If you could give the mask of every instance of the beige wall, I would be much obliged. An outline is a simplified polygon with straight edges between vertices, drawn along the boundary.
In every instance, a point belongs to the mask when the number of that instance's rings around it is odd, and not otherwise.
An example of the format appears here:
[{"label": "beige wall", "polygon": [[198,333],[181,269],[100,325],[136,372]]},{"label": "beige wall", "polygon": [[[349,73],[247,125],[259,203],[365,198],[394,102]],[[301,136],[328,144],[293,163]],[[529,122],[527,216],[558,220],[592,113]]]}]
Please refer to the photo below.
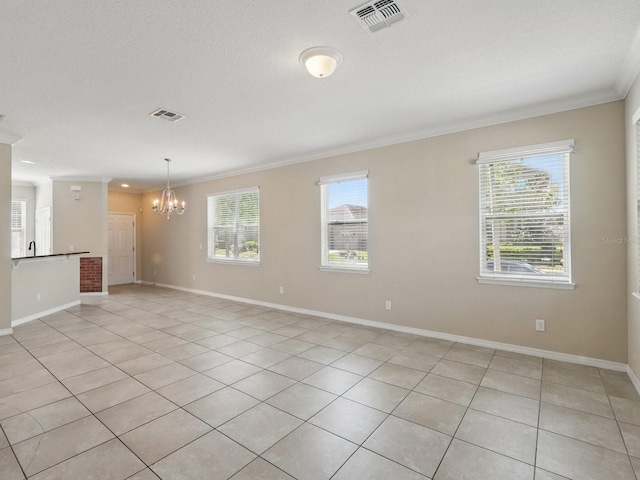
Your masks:
[{"label": "beige wall", "polygon": [[[121,192],[108,192],[108,213],[129,213],[135,215],[136,231],[136,281],[143,279],[142,271],[143,249],[143,212],[146,213],[142,203],[142,195],[138,194],[125,193]],[[146,211],[151,212],[150,206]]]},{"label": "beige wall", "polygon": [[11,273],[12,269],[11,258],[10,208],[11,192],[11,146],[9,145],[0,143],[0,227],[0,268],[0,331],[11,328]]},{"label": "beige wall", "polygon": [[[603,238],[623,238],[626,232],[625,201],[624,102],[618,102],[546,116],[216,180],[175,189],[180,200],[185,199],[189,208],[183,216],[168,219],[148,214],[143,226],[143,280],[322,312],[620,362],[627,362],[625,246],[603,242]],[[561,140],[575,138],[576,151],[571,160],[572,251],[574,291],[478,284],[478,172],[474,162],[478,152]],[[369,169],[370,275],[323,272],[318,269],[320,256],[319,191],[316,182],[322,176]],[[257,185],[260,189],[261,213],[261,266],[255,267],[206,262],[206,194]],[[534,332],[534,319],[546,319],[547,332]],[[143,205],[150,205],[157,194],[143,195]],[[393,311],[384,310],[385,300],[392,300]]]},{"label": "beige wall", "polygon": [[[108,244],[107,221],[107,203],[108,183],[99,181],[63,181],[54,179],[52,189],[52,226],[53,232],[52,253],[68,252],[72,245],[75,252],[84,251],[91,252],[87,256],[103,258],[103,291],[107,292],[107,270]],[[78,192],[72,192],[71,186],[80,186],[82,190]],[[73,200],[73,193],[80,193],[80,200]]]},{"label": "beige wall", "polygon": [[637,159],[638,155],[636,141],[636,126],[632,124],[632,118],[636,112],[640,110],[640,77],[635,82],[626,99],[625,120],[626,133],[627,171],[627,200],[628,238],[632,240],[627,245],[628,256],[627,265],[628,287],[627,291],[628,305],[628,363],[636,376],[640,376],[640,298],[633,295],[634,291],[637,295],[640,282],[638,275],[638,243],[640,239],[637,232],[638,212],[638,197],[637,193],[638,169]]}]

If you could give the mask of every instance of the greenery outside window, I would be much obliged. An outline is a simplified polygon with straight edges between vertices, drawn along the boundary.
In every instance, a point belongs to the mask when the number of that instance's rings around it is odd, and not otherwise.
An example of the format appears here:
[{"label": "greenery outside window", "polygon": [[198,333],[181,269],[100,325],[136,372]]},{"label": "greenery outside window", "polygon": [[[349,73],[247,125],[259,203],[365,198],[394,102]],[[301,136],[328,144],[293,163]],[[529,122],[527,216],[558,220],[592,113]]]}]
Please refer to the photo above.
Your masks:
[{"label": "greenery outside window", "polygon": [[480,177],[480,273],[478,280],[482,283],[527,284],[534,286],[554,286],[573,288],[571,281],[570,240],[570,211],[569,166],[570,154],[573,150],[573,139],[551,143],[504,150],[480,153],[478,160]]},{"label": "greenery outside window", "polygon": [[368,236],[368,171],[328,177],[323,177],[319,180],[321,200],[321,269],[351,271],[359,273],[368,273],[369,263]]},{"label": "greenery outside window", "polygon": [[259,187],[254,187],[247,189],[230,191],[207,196],[208,234],[208,259],[251,264],[259,264],[260,256]]}]

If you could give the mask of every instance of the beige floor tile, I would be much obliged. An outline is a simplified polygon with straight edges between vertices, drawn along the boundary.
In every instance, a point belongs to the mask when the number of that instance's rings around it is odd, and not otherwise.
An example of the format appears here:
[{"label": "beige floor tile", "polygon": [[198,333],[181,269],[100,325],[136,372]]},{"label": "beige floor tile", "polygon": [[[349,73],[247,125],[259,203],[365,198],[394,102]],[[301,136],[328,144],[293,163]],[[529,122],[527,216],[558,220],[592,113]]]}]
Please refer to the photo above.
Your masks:
[{"label": "beige floor tile", "polygon": [[362,380],[361,376],[336,368],[328,366],[304,379],[302,382],[308,384],[337,395],[341,395],[357,383]]},{"label": "beige floor tile", "polygon": [[479,387],[479,388],[470,405],[471,408],[532,426],[537,428],[540,405],[539,401],[500,391]]},{"label": "beige floor tile", "polygon": [[536,400],[540,400],[541,385],[541,381],[534,379],[495,370],[488,369],[479,386],[527,397]]},{"label": "beige floor tile", "polygon": [[113,439],[50,468],[30,478],[36,480],[81,479],[99,478],[103,480],[117,480],[126,479],[145,468],[144,464],[127,448],[118,439]]},{"label": "beige floor tile", "polygon": [[620,428],[628,454],[636,458],[640,458],[640,427],[635,425],[620,423]]},{"label": "beige floor tile", "polygon": [[195,371],[200,372],[206,371],[229,362],[233,360],[233,358],[227,355],[214,351],[208,351],[208,352],[193,356],[180,361],[179,363]]},{"label": "beige floor tile", "polygon": [[548,359],[543,359],[543,368],[549,367],[567,369],[593,375],[599,375],[599,369],[596,367],[561,361]]},{"label": "beige floor tile", "polygon": [[134,345],[125,348],[112,351],[102,354],[101,355],[102,358],[113,364],[116,364],[153,354],[154,352],[151,350],[139,345]]},{"label": "beige floor tile", "polygon": [[445,400],[465,406],[468,406],[473,398],[478,386],[476,385],[429,373],[415,388],[415,391],[421,393]]},{"label": "beige floor tile", "polygon": [[134,376],[135,379],[152,389],[156,389],[176,382],[183,379],[187,378],[196,374],[194,370],[178,363],[173,363]]},{"label": "beige floor tile", "polygon": [[71,351],[40,358],[40,361],[46,366],[49,371],[59,379],[63,379],[109,366],[108,362],[98,356],[87,350],[81,349]]},{"label": "beige floor tile", "polygon": [[290,358],[289,354],[269,348],[266,348],[242,357],[242,361],[252,364],[261,368],[268,368]]},{"label": "beige floor tile", "polygon": [[291,379],[269,371],[263,370],[234,384],[234,388],[263,401],[282,391],[295,383],[295,381]]},{"label": "beige floor tile", "polygon": [[605,395],[562,385],[543,382],[541,400],[544,402],[562,406],[605,417],[614,418],[613,412],[610,405],[608,397]]},{"label": "beige floor tile", "polygon": [[117,364],[117,367],[132,376],[139,374],[173,363],[173,361],[157,353],[147,355],[122,362]]},{"label": "beige floor tile", "polygon": [[217,431],[212,431],[164,458],[152,466],[153,471],[162,479],[199,479],[222,480],[227,479],[250,463],[256,456],[246,449]]},{"label": "beige floor tile", "polygon": [[130,377],[119,369],[113,366],[109,366],[107,367],[64,379],[62,382],[73,394],[77,395],[102,386]]},{"label": "beige floor tile", "polygon": [[532,466],[479,447],[454,439],[433,480],[459,480],[463,479],[476,480],[496,480],[500,479],[517,480],[534,480],[534,470]]},{"label": "beige floor tile", "polygon": [[179,406],[183,406],[205,396],[218,390],[226,385],[201,374],[197,374],[158,389],[157,392],[174,403]]},{"label": "beige floor tile", "polygon": [[0,423],[10,443],[14,444],[82,418],[91,414],[79,401],[74,398],[68,398],[43,406],[4,420]]},{"label": "beige floor tile", "polygon": [[301,419],[307,420],[337,398],[335,395],[308,385],[301,383],[297,383],[279,393],[267,400],[267,403],[275,407]]},{"label": "beige floor tile", "polygon": [[542,380],[542,363],[540,362],[507,357],[496,355],[493,358],[488,368],[522,376],[533,378],[538,380]]},{"label": "beige floor tile", "polygon": [[564,385],[601,394],[607,394],[599,372],[594,375],[580,371],[552,366],[545,365],[543,372],[543,376],[542,380],[546,382]]},{"label": "beige floor tile", "polygon": [[479,351],[468,348],[461,344],[456,344],[442,357],[447,360],[460,362],[484,368],[488,367],[494,355],[494,351]]},{"label": "beige floor tile", "polygon": [[422,354],[406,350],[403,350],[391,358],[388,362],[392,364],[400,365],[409,368],[419,370],[425,372],[429,372],[438,363],[440,359],[436,357]]},{"label": "beige floor tile", "polygon": [[25,375],[31,373],[35,373],[43,368],[41,364],[35,358],[30,358],[30,359],[23,361],[7,365],[0,367],[0,381],[16,377]]},{"label": "beige floor tile", "polygon": [[71,457],[103,443],[113,438],[113,434],[93,416],[89,416],[58,428],[21,442],[13,446],[15,454],[26,474],[30,476],[40,472]]},{"label": "beige floor tile", "polygon": [[325,408],[310,419],[309,422],[357,444],[362,444],[381,423],[387,418],[387,414],[352,401],[343,398],[339,398]]},{"label": "beige floor tile", "polygon": [[95,413],[128,400],[139,396],[149,392],[150,389],[133,378],[128,378],[123,380],[109,384],[81,394],[76,397],[89,409]]},{"label": "beige floor tile", "polygon": [[215,334],[212,336],[206,337],[200,340],[193,342],[210,349],[215,349],[238,342],[238,339],[227,335],[221,334],[215,332],[211,332]]},{"label": "beige floor tile", "polygon": [[420,394],[420,393],[411,392],[393,412],[393,415],[429,428],[448,435],[452,437],[465,414],[466,408],[460,405],[436,398]]},{"label": "beige floor tile", "polygon": [[264,403],[261,403],[229,421],[218,428],[220,432],[231,438],[244,447],[259,455],[284,437],[303,423],[300,419]]},{"label": "beige floor tile", "polygon": [[148,422],[177,409],[176,405],[154,392],[148,393],[124,402],[104,410],[96,414],[99,420],[107,426],[111,431],[117,435],[121,435]]},{"label": "beige floor tile", "polygon": [[606,392],[609,396],[622,398],[633,401],[640,402],[640,397],[633,384],[629,379],[621,379],[610,376],[603,375],[601,378],[605,387]]},{"label": "beige floor tile", "polygon": [[400,349],[398,349],[372,343],[368,343],[360,347],[353,352],[355,354],[371,358],[385,362],[394,356],[399,353]]},{"label": "beige floor tile", "polygon": [[417,472],[431,478],[443,457],[451,440],[451,437],[408,421],[390,415],[364,444],[364,447]]},{"label": "beige floor tile", "polygon": [[387,383],[408,389],[412,389],[425,377],[426,372],[390,363],[385,363],[369,375],[368,378]]},{"label": "beige floor tile", "polygon": [[345,352],[341,350],[331,348],[323,345],[320,345],[304,351],[298,354],[301,357],[321,364],[328,365],[345,356]]},{"label": "beige floor tile", "polygon": [[322,344],[335,349],[341,350],[347,353],[355,350],[366,343],[368,342],[362,339],[346,337],[347,336],[338,336],[329,339]]},{"label": "beige floor tile", "polygon": [[456,438],[532,465],[535,461],[537,432],[536,428],[489,414],[469,409],[465,415],[455,436]]},{"label": "beige floor tile", "polygon": [[636,425],[640,425],[640,402],[638,402],[616,397],[610,397],[611,405],[615,413],[615,417],[618,421]]},{"label": "beige floor tile", "polygon": [[362,448],[360,448],[341,468],[331,480],[352,480],[358,478],[365,478],[369,480],[426,480],[426,477],[370,451]]},{"label": "beige floor tile", "polygon": [[0,399],[11,396],[55,382],[56,378],[43,368],[29,374],[0,381]]},{"label": "beige floor tile", "polygon": [[379,367],[384,362],[371,358],[365,357],[351,353],[344,356],[332,363],[332,367],[347,371],[359,375],[365,376],[369,374]]},{"label": "beige floor tile", "polygon": [[159,480],[159,478],[153,471],[148,468],[145,469],[132,476],[127,478],[127,480]]},{"label": "beige floor tile", "polygon": [[201,373],[211,378],[227,385],[230,385],[261,371],[261,368],[236,359],[224,364]]},{"label": "beige floor tile", "polygon": [[71,396],[68,390],[61,384],[57,382],[51,383],[23,392],[0,399],[0,419],[2,419],[28,411],[39,407]]},{"label": "beige floor tile", "polygon": [[287,353],[291,355],[296,355],[316,346],[311,343],[302,341],[298,339],[292,338],[287,339],[287,340],[271,345],[270,348]]},{"label": "beige floor tile", "polygon": [[3,480],[22,480],[25,478],[18,462],[11,448],[6,447],[0,450],[0,471]]},{"label": "beige floor tile", "polygon": [[430,373],[478,385],[485,375],[486,369],[478,366],[442,359],[430,372]]},{"label": "beige floor tile", "polygon": [[553,473],[537,468],[535,470],[535,479],[538,480],[567,480],[566,477],[562,477]]},{"label": "beige floor tile", "polygon": [[235,389],[230,387],[226,387],[185,406],[183,408],[213,427],[217,427],[228,421],[238,415],[258,404],[258,400]]},{"label": "beige floor tile", "polygon": [[[234,343],[225,345],[220,347],[216,347],[216,351],[228,356],[235,358],[240,358],[260,350],[265,347],[246,341],[238,341],[236,338]],[[288,337],[282,337],[284,341]]]},{"label": "beige floor tile", "polygon": [[149,466],[196,439],[211,431],[210,426],[183,410],[179,409],[165,415],[124,434],[120,438],[134,453]]},{"label": "beige floor tile", "polygon": [[310,424],[305,423],[265,452],[262,457],[294,477],[301,480],[328,480],[356,450],[356,445]]},{"label": "beige floor tile", "polygon": [[622,453],[626,453],[625,446],[618,425],[615,420],[564,407],[543,402],[540,411],[540,421],[539,428],[558,434],[610,449]]},{"label": "beige floor tile", "polygon": [[536,465],[540,468],[568,478],[579,480],[597,478],[623,480],[634,480],[635,476],[628,456],[607,449],[542,430],[539,430],[538,445]]},{"label": "beige floor tile", "polygon": [[324,365],[320,363],[297,356],[293,356],[269,368],[269,370],[288,377],[295,380],[301,380],[318,371],[324,367]]},{"label": "beige floor tile", "polygon": [[441,342],[429,339],[417,339],[406,347],[407,350],[430,356],[441,358],[450,350],[453,345],[451,342]]},{"label": "beige floor tile", "polygon": [[261,458],[257,458],[240,471],[230,478],[230,480],[295,480],[295,479],[276,467],[267,462]]},{"label": "beige floor tile", "polygon": [[343,397],[385,412],[390,413],[400,404],[410,391],[410,390],[399,387],[367,378],[360,382],[344,394]]}]

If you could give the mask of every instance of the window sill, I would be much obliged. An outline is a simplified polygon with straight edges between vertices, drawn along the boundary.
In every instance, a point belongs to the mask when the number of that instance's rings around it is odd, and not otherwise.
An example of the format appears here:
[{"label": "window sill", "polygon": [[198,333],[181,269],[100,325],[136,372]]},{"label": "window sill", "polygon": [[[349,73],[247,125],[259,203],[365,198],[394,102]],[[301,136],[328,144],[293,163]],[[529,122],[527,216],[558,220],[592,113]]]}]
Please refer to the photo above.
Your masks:
[{"label": "window sill", "polygon": [[365,274],[369,274],[370,270],[367,268],[357,268],[341,266],[330,266],[322,265],[318,268],[322,271],[328,272],[343,273]]},{"label": "window sill", "polygon": [[510,286],[512,286],[558,289],[571,290],[575,290],[575,283],[567,282],[553,282],[537,280],[524,279],[516,278],[512,279],[500,278],[476,277],[479,284],[488,284]]},{"label": "window sill", "polygon": [[207,263],[214,263],[234,265],[251,266],[259,266],[261,265],[260,261],[247,261],[243,260],[225,259],[211,258],[207,258]]}]

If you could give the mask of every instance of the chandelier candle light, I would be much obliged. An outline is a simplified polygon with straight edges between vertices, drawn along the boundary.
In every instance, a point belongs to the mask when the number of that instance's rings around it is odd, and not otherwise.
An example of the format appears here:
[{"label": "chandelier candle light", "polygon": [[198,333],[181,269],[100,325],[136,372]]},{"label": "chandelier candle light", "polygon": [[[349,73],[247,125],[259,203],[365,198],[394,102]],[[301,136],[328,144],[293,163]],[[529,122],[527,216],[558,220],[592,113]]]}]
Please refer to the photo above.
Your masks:
[{"label": "chandelier candle light", "polygon": [[180,208],[175,193],[170,187],[169,178],[169,165],[170,159],[166,158],[167,166],[167,185],[165,190],[164,188],[160,201],[156,198],[153,202],[153,211],[160,215],[166,215],[167,220],[175,213],[182,215],[186,209],[186,205],[184,201],[182,201]]}]

